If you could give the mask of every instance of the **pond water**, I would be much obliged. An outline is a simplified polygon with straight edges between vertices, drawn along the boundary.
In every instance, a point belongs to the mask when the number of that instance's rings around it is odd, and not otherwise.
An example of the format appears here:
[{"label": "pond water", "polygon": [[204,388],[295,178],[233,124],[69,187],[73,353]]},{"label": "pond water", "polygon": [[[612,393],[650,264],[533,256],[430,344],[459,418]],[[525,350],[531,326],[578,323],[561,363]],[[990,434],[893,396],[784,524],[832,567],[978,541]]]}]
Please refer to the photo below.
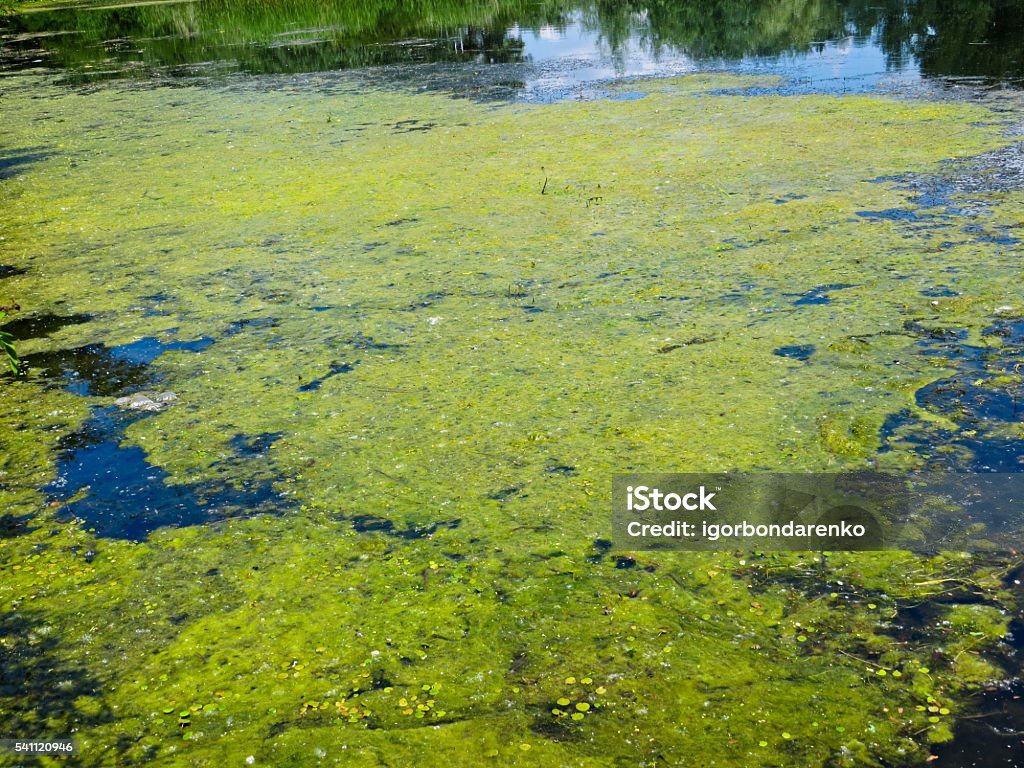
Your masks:
[{"label": "pond water", "polygon": [[[1024,765],[1020,706],[1021,558],[1004,547],[856,553],[628,552],[611,544],[610,483],[613,472],[1021,471],[1024,292],[1021,287],[1024,4],[772,2],[766,3],[346,2],[208,0],[191,3],[31,5],[4,19],[0,61],[0,302],[25,374],[0,378],[0,735],[77,739],[80,765],[383,765],[660,766],[692,758],[706,766]],[[924,513],[915,522],[925,543],[940,527]]]},{"label": "pond water", "polygon": [[253,74],[309,73],[371,67],[389,68],[376,76],[453,88],[475,95],[544,99],[572,96],[610,78],[682,74],[711,69],[787,76],[786,87],[847,93],[879,87],[905,87],[922,78],[977,78],[987,82],[1018,83],[1024,75],[1024,61],[1020,51],[1024,12],[1016,2],[919,4],[892,0],[883,3],[797,2],[752,3],[720,0],[711,4],[583,4],[561,0],[421,3],[310,3],[299,0],[271,3],[254,0],[204,0],[200,2],[115,3],[87,2],[30,9],[7,21],[2,59],[7,70],[57,69],[71,83],[115,78],[184,79],[238,72]]}]

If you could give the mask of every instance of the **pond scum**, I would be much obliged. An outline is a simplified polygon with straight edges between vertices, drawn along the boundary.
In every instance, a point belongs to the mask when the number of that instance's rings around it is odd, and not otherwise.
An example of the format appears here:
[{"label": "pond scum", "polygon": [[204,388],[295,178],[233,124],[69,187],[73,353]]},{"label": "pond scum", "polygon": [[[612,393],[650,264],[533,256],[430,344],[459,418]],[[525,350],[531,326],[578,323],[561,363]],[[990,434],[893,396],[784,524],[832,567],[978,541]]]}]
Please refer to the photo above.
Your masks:
[{"label": "pond scum", "polygon": [[[647,95],[537,106],[501,105],[372,88],[339,76],[285,77],[201,87],[69,91],[28,76],[1,85],[5,126],[0,300],[50,322],[24,326],[16,345],[29,375],[1,380],[0,711],[5,736],[76,738],[81,766],[327,765],[364,766],[920,766],[950,738],[980,691],[1014,675],[1013,623],[1021,610],[1016,555],[896,552],[859,554],[633,553],[610,549],[610,484],[613,471],[823,470],[872,465],[896,469],[927,460],[881,429],[892,413],[956,432],[956,420],[916,404],[915,391],[956,371],[955,358],[925,353],[921,338],[950,329],[972,343],[997,350],[1001,337],[983,331],[1021,311],[1019,191],[981,190],[940,201],[916,196],[911,180],[967,173],[964,160],[1012,146],[1019,108],[1012,96],[976,101],[770,95],[771,82],[709,75],[628,85]],[[188,512],[149,524],[131,500],[155,483]],[[149,414],[122,416],[113,400],[143,390],[178,395]],[[91,455],[106,468],[76,488],[75,462]],[[990,386],[1016,387],[1012,372]]]}]

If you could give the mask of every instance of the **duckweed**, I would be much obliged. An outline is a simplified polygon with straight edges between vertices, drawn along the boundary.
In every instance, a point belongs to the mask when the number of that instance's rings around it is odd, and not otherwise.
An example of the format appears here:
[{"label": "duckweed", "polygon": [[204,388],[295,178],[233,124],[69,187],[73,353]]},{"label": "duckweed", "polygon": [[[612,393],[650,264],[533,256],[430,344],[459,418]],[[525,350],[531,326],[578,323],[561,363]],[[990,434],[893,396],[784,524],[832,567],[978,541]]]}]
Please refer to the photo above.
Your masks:
[{"label": "duckweed", "polygon": [[[601,487],[622,467],[819,470],[875,462],[903,467],[912,457],[882,448],[880,430],[891,414],[915,407],[913,392],[946,370],[900,330],[908,320],[939,320],[980,338],[996,307],[1020,303],[1016,254],[981,238],[937,254],[931,244],[963,239],[963,217],[937,215],[923,227],[858,211],[930,211],[893,177],[942,173],[944,163],[1008,145],[1004,114],[977,102],[930,103],[880,98],[745,96],[686,91],[685,80],[640,101],[492,106],[333,81],[316,91],[285,78],[259,91],[235,85],[72,92],[29,76],[3,84],[10,146],[48,148],[19,178],[0,180],[5,226],[0,261],[31,266],[2,284],[34,311],[87,312],[94,319],[18,345],[37,365],[26,379],[4,379],[0,499],[10,520],[0,541],[0,612],[12,679],[33,682],[0,701],[10,732],[78,733],[85,765],[236,763],[256,750],[259,765],[303,765],[313,741],[368,765],[385,751],[394,764],[476,766],[486,757],[568,766],[603,754],[623,765],[655,764],[665,754],[709,755],[721,765],[827,765],[852,736],[876,729],[864,749],[875,764],[918,762],[977,686],[1004,673],[987,654],[1007,629],[1007,616],[943,600],[935,609],[949,631],[900,646],[899,660],[879,657],[893,643],[883,614],[930,599],[944,580],[969,580],[996,603],[1014,605],[996,558],[898,553],[831,553],[827,567],[806,554],[663,553],[625,568],[591,544],[610,535]],[[68,469],[65,446],[79,442],[114,399],[43,362],[147,339],[214,340],[205,350],[168,349],[145,370],[179,398],[171,408],[126,423],[120,448],[161,471],[168,489],[268,486],[276,499],[265,515],[211,501],[207,524],[163,525],[139,540],[96,535],[97,524],[40,491]],[[978,196],[992,226],[1010,226],[1020,193]],[[935,305],[923,294],[939,269],[956,276],[963,300]],[[431,115],[434,131],[396,134],[382,129],[412,115]],[[852,284],[821,303],[795,303],[823,280]],[[802,362],[772,354],[777,348],[813,342],[817,353]],[[905,708],[900,718],[873,718],[884,706]],[[35,120],[41,94],[55,119]],[[70,687],[55,700],[44,693],[60,680]],[[281,435],[260,453],[258,435]],[[954,662],[932,662],[941,647]]]}]

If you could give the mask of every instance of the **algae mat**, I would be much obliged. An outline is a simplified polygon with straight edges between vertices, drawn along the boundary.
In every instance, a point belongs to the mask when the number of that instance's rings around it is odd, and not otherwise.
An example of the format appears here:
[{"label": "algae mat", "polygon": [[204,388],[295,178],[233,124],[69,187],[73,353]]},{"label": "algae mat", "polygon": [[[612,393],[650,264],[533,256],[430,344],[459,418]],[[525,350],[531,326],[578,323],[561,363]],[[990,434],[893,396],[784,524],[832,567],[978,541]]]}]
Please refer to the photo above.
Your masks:
[{"label": "algae mat", "polygon": [[[21,304],[17,343],[30,375],[2,380],[2,694],[0,709],[12,735],[77,738],[81,765],[723,765],[920,765],[983,684],[1013,675],[1004,638],[1018,608],[1013,557],[894,553],[866,555],[659,554],[657,559],[608,548],[612,471],[818,470],[855,466],[907,467],[925,460],[882,428],[896,412],[956,432],[956,420],[919,406],[914,392],[956,371],[955,353],[927,346],[944,335],[996,350],[1002,337],[983,332],[1020,309],[1017,190],[957,183],[1014,142],[1015,99],[910,101],[876,97],[777,96],[743,89],[772,83],[706,76],[629,85],[628,97],[540,106],[480,104],[438,95],[380,91],[353,77],[284,78],[180,88],[69,90],[23,76],[0,83],[5,119],[2,208],[0,301]],[[173,391],[150,412],[120,412],[115,397]],[[949,194],[920,195],[926,181]]]}]

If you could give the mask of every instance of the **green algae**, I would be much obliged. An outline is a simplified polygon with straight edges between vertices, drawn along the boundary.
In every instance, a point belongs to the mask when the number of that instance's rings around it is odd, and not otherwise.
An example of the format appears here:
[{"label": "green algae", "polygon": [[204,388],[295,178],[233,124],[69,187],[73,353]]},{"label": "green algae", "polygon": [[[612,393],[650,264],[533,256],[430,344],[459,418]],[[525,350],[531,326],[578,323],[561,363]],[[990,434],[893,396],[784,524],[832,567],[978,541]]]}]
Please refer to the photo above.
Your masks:
[{"label": "green algae", "polygon": [[[907,320],[982,331],[998,307],[1021,304],[1014,253],[982,240],[936,254],[930,243],[962,235],[958,216],[921,223],[868,217],[861,212],[921,209],[886,175],[937,173],[946,159],[972,156],[1007,144],[1002,122],[983,105],[854,98],[723,95],[743,82],[703,77],[654,86],[644,100],[487,108],[431,96],[357,90],[342,80],[312,92],[283,80],[271,88],[61,91],[43,83],[4,84],[15,145],[46,147],[46,154],[0,187],[6,212],[0,261],[30,268],[1,284],[29,312],[87,312],[95,319],[23,344],[26,353],[148,337],[217,340],[202,353],[164,352],[151,367],[178,402],[130,426],[126,436],[176,483],[245,482],[253,465],[231,461],[235,436],[279,433],[261,468],[295,504],[283,515],[156,531],[144,543],[96,538],[85,523],[66,523],[38,490],[52,477],[59,440],[112,398],[75,396],[34,377],[3,381],[4,499],[12,513],[35,515],[2,539],[3,654],[67,672],[72,688],[59,706],[31,682],[0,700],[0,713],[31,734],[75,735],[86,765],[193,765],[254,758],[256,764],[655,765],[667,755],[700,755],[703,765],[910,765],[951,733],[949,721],[975,687],[1004,674],[988,654],[1005,633],[1013,598],[1001,581],[1012,562],[950,555],[598,554],[592,542],[608,536],[606,487],[613,470],[818,470],[879,460],[879,429],[888,415],[913,405],[913,391],[948,372],[903,331]],[[945,630],[892,643],[907,608],[931,599]],[[408,538],[352,527],[361,514],[432,534]],[[922,296],[940,274],[961,289],[955,300]],[[808,342],[818,350],[805,362],[778,357],[773,349]],[[999,222],[1011,222],[1012,193],[989,200]],[[823,304],[796,303],[823,284],[842,284]],[[408,119],[433,124],[429,131],[402,132]],[[32,99],[44,91],[46,120]]]},{"label": "green algae", "polygon": [[[869,610],[855,602],[808,600],[797,590],[752,592],[733,555],[714,555],[676,565],[666,576],[644,571],[629,579],[644,591],[637,597],[620,596],[612,567],[584,569],[578,557],[564,558],[580,575],[529,582],[533,562],[494,562],[480,556],[484,582],[473,590],[455,581],[422,582],[428,554],[443,558],[441,542],[425,542],[395,557],[360,558],[343,529],[265,519],[205,532],[194,529],[173,549],[161,536],[148,545],[103,544],[94,565],[61,573],[56,552],[4,574],[7,596],[31,592],[33,603],[45,599],[31,574],[40,570],[66,605],[61,614],[61,637],[77,648],[77,659],[117,664],[120,671],[103,682],[104,695],[117,701],[117,721],[90,728],[81,736],[85,753],[110,762],[236,759],[257,738],[260,762],[280,764],[310,760],[316,746],[347,762],[350,749],[372,763],[380,749],[392,760],[425,760],[455,739],[466,741],[461,764],[473,765],[492,749],[514,755],[522,737],[535,747],[537,765],[572,759],[606,765],[602,755],[621,753],[623,736],[638,740],[632,760],[651,760],[659,750],[695,750],[729,766],[747,760],[759,735],[792,734],[796,759],[819,763],[855,738],[865,739],[876,758],[916,749],[910,736],[929,723],[917,710],[963,672],[923,672],[928,645],[876,652],[860,651],[859,638],[883,632]],[[587,710],[585,732],[549,727],[540,707],[566,694]],[[966,616],[953,609],[951,625],[984,632],[989,643],[1006,629],[972,606]],[[441,729],[420,729],[409,705],[429,707]],[[910,684],[879,680],[878,664],[900,665]],[[588,694],[572,669],[593,669],[602,694]],[[894,599],[913,584],[896,581],[891,557],[883,570]],[[142,738],[127,752],[109,753],[119,732]],[[808,632],[815,649],[804,649],[791,640],[796,627]],[[523,585],[518,594],[500,598],[486,585]],[[95,627],[91,620],[100,609],[113,619],[110,627]],[[163,710],[178,705],[191,714],[167,718]],[[188,720],[188,746],[181,745],[181,720]],[[258,558],[242,556],[256,546]],[[673,588],[682,577],[688,590]]]}]

